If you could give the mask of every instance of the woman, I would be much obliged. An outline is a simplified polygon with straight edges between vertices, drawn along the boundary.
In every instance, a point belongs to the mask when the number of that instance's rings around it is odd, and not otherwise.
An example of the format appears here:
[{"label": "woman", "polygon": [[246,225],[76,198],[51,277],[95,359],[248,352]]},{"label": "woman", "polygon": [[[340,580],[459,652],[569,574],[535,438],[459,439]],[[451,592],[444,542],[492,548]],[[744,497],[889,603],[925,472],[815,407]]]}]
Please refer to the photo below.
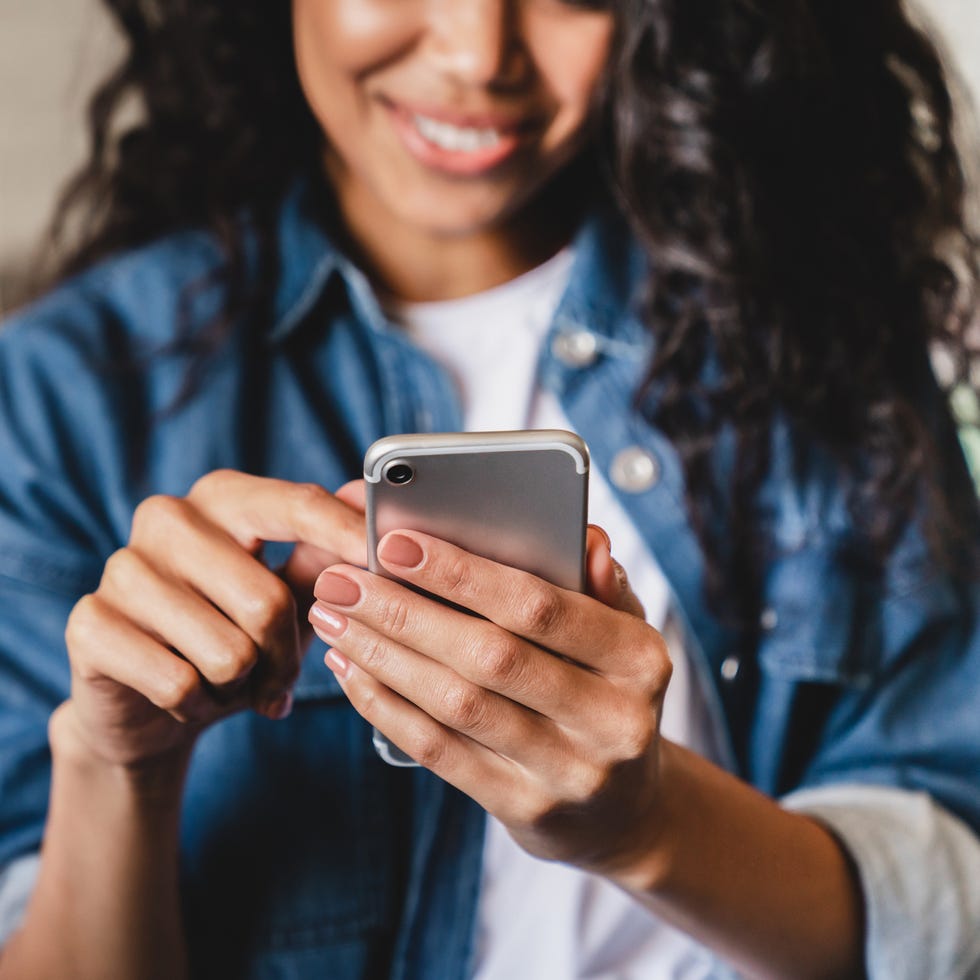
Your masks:
[{"label": "woman", "polygon": [[[0,958],[0,977],[371,976],[954,976],[975,975],[980,849],[976,507],[927,348],[942,338],[961,374],[969,368],[964,307],[974,281],[946,90],[934,52],[893,0],[873,4],[672,2],[294,0],[290,8],[214,3],[112,6],[130,39],[130,55],[93,102],[94,155],[68,199],[87,206],[84,239],[58,288],[10,322],[0,336],[2,477],[2,852],[5,902],[26,904]],[[380,557],[401,578],[482,614],[474,619],[365,571],[360,457],[385,432],[552,425],[576,427],[593,449],[593,531],[589,532],[588,595],[576,596],[408,529],[385,538]],[[370,723],[424,764],[412,774],[386,767],[370,749]],[[136,93],[147,117],[112,145],[115,113]]]}]

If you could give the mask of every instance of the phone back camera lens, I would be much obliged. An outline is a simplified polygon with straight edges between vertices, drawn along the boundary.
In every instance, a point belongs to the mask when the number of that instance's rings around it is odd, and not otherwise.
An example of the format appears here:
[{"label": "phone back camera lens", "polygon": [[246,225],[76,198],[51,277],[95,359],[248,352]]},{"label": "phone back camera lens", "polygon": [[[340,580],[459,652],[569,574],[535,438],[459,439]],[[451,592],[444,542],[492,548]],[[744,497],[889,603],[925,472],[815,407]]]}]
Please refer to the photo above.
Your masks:
[{"label": "phone back camera lens", "polygon": [[396,462],[389,465],[385,471],[385,478],[391,485],[402,486],[408,484],[414,478],[414,470],[410,465],[400,462]]}]

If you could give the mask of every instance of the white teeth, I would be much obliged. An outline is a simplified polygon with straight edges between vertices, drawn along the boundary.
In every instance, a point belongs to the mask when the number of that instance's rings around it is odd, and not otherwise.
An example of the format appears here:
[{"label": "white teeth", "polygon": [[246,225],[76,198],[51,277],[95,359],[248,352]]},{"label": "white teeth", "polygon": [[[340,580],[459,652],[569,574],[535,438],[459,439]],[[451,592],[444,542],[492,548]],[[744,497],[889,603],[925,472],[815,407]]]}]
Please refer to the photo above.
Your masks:
[{"label": "white teeth", "polygon": [[416,128],[424,139],[446,150],[458,152],[471,152],[496,145],[501,139],[500,131],[490,128],[459,127],[427,117],[415,114],[413,118]]}]

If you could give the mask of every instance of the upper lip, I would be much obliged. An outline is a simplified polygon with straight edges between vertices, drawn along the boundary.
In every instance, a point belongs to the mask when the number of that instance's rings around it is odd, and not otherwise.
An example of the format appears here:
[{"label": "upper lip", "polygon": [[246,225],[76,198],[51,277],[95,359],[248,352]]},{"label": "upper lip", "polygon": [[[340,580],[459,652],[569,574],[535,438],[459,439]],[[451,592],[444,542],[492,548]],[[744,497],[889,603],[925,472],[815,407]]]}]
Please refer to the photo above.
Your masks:
[{"label": "upper lip", "polygon": [[382,100],[394,110],[413,116],[420,116],[460,128],[491,129],[501,133],[518,132],[534,125],[534,117],[527,113],[519,116],[491,111],[472,111],[426,103],[404,103],[386,97]]}]

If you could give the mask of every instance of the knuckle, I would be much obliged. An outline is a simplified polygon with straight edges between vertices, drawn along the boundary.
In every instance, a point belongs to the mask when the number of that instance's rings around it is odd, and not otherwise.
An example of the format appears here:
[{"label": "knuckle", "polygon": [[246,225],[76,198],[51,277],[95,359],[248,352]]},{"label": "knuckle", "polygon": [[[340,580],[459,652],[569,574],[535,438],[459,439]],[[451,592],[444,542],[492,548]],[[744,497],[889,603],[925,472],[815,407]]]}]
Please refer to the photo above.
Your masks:
[{"label": "knuckle", "polygon": [[370,721],[374,719],[375,713],[378,703],[377,692],[373,684],[361,684],[351,691],[353,695],[352,700],[356,700],[357,708],[364,718]]},{"label": "knuckle", "polygon": [[551,633],[560,620],[562,613],[562,604],[556,593],[546,588],[534,587],[524,596],[518,614],[518,621],[522,630],[532,635],[545,635]]},{"label": "knuckle", "polygon": [[138,504],[134,512],[132,528],[134,535],[145,533],[148,529],[162,527],[168,530],[172,529],[184,520],[188,506],[185,500],[176,496],[161,494],[157,494],[146,498]]},{"label": "knuckle", "polygon": [[303,511],[320,506],[332,496],[325,488],[313,482],[294,483],[290,488],[291,502],[298,511]]},{"label": "knuckle", "polygon": [[250,673],[258,661],[258,649],[247,637],[241,636],[224,644],[219,652],[209,673],[209,679],[213,684],[223,685],[232,683],[244,677]]},{"label": "knuckle", "polygon": [[521,656],[519,645],[515,638],[505,633],[493,633],[481,643],[476,656],[476,664],[480,680],[494,688],[511,680],[520,672]]},{"label": "knuckle", "polygon": [[486,711],[485,700],[475,688],[467,684],[453,683],[447,686],[442,695],[441,700],[442,715],[446,723],[457,730],[471,732],[479,729],[485,717]]},{"label": "knuckle", "polygon": [[411,620],[409,604],[402,596],[394,595],[389,595],[379,600],[377,615],[382,628],[391,636],[402,636],[408,631]]},{"label": "knuckle", "polygon": [[[464,554],[457,554],[442,563],[437,572],[438,583],[447,596],[450,596],[460,601],[469,594],[471,587],[471,577],[466,558]],[[460,603],[465,605],[465,601]]]},{"label": "knuckle", "polygon": [[376,673],[384,664],[387,658],[387,642],[382,636],[371,634],[363,638],[360,645],[359,658],[363,667],[372,673]]},{"label": "knuckle", "polygon": [[91,641],[101,633],[100,624],[103,614],[102,604],[94,594],[88,594],[81,597],[76,603],[69,615],[66,623],[65,636],[66,643],[70,651],[86,646]]},{"label": "knuckle", "polygon": [[139,573],[142,567],[142,560],[129,548],[120,548],[109,556],[104,567],[100,587],[114,593],[131,588],[134,579]]},{"label": "knuckle", "polygon": [[426,769],[437,769],[444,761],[447,749],[446,739],[439,730],[425,729],[420,731],[411,739],[412,747],[409,753],[414,760]]},{"label": "knuckle", "polygon": [[220,493],[234,475],[234,471],[226,468],[220,468],[202,475],[193,483],[188,494],[190,499],[205,497],[210,497]]},{"label": "knuckle", "polygon": [[174,667],[165,675],[159,678],[154,703],[163,710],[187,717],[191,715],[200,690],[200,677],[194,669],[180,661],[175,661]]},{"label": "knuckle", "polygon": [[287,585],[279,579],[274,577],[248,599],[246,613],[254,629],[264,645],[281,635],[284,629],[292,628],[297,614],[294,596]]},{"label": "knuckle", "polygon": [[585,762],[581,762],[572,769],[567,779],[566,804],[578,808],[594,801],[602,795],[609,782],[609,772],[604,767]]},{"label": "knuckle", "polygon": [[654,629],[645,624],[640,624],[640,632],[633,646],[636,655],[633,660],[635,677],[644,690],[657,691],[663,690],[671,678],[673,667],[670,655],[663,637]]},{"label": "knuckle", "polygon": [[632,761],[643,757],[648,752],[655,735],[655,719],[651,710],[647,708],[643,710],[637,710],[627,714],[620,728],[618,742],[618,753],[623,761]]}]

